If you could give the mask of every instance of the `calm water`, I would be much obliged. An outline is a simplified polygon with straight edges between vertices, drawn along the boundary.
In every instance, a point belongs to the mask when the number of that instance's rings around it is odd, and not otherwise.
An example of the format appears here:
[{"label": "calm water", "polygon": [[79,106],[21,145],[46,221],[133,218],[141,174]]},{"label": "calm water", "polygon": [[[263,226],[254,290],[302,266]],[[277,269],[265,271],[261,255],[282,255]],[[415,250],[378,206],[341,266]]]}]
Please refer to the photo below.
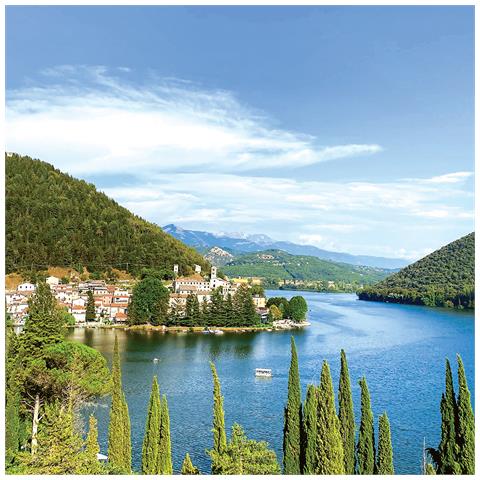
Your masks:
[{"label": "calm water", "polygon": [[[474,313],[358,301],[355,295],[312,293],[304,292],[309,306],[310,327],[294,333],[298,349],[301,379],[304,391],[308,383],[318,383],[322,359],[330,363],[334,384],[338,385],[340,348],[347,350],[357,421],[360,413],[360,393],[357,381],[362,375],[366,375],[372,399],[372,406],[376,422],[382,411],[387,411],[391,424],[396,473],[420,473],[423,437],[430,446],[438,445],[440,426],[439,403],[444,381],[444,360],[447,355],[454,363],[456,351],[463,357],[472,398],[474,389]],[[283,407],[286,399],[288,371],[290,359],[290,332],[272,332],[214,335],[192,334],[165,334],[149,332],[127,332],[117,331],[121,353],[124,387],[129,405],[132,428],[133,464],[139,469],[146,412],[153,374],[157,374],[162,392],[167,395],[170,409],[174,470],[179,471],[184,454],[189,452],[193,461],[204,473],[208,473],[210,464],[204,449],[211,447],[212,387],[209,360],[215,361],[221,381],[227,428],[235,422],[240,423],[251,438],[268,441],[281,461]],[[70,337],[96,348],[111,360],[114,338],[113,330],[73,329]],[[93,407],[99,421],[99,433],[102,452],[107,451],[108,399],[103,399]],[[273,369],[273,379],[255,379],[253,370],[260,367]],[[296,293],[270,291],[267,296],[281,295],[289,297]],[[161,360],[155,364],[151,361],[155,356]]]}]

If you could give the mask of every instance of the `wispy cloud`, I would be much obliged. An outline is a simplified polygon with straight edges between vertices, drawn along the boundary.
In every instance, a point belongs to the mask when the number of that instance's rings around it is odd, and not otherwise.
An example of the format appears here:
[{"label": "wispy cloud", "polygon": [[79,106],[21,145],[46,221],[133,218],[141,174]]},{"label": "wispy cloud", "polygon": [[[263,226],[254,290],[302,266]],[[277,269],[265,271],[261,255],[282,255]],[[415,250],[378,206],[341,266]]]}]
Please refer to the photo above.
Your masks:
[{"label": "wispy cloud", "polygon": [[207,90],[189,82],[172,79],[151,78],[142,85],[130,83],[128,69],[108,70],[104,67],[81,67],[65,66],[44,70],[44,82],[7,93],[7,149],[39,155],[75,173],[125,171],[169,172],[183,170],[237,172],[273,167],[296,167],[379,152],[381,147],[375,144],[321,145],[320,140],[312,136],[275,127],[271,119],[240,102],[233,93],[222,90]]}]

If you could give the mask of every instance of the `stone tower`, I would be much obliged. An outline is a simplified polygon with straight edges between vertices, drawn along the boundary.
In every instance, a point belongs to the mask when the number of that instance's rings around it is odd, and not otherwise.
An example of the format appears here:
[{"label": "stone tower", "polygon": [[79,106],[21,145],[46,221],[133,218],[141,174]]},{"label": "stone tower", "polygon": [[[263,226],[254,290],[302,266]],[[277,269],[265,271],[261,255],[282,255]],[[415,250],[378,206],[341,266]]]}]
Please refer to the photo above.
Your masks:
[{"label": "stone tower", "polygon": [[216,279],[217,275],[217,267],[213,266],[211,268],[211,279]]}]

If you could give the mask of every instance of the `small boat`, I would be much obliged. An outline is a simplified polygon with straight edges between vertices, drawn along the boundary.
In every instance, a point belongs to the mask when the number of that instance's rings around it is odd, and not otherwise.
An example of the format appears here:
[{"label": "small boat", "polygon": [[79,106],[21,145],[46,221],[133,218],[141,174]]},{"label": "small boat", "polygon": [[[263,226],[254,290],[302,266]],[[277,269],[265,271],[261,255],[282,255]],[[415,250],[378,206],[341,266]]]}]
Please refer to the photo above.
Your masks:
[{"label": "small boat", "polygon": [[221,330],[217,330],[219,329],[213,331],[213,333],[217,335],[222,335],[225,333]]},{"label": "small boat", "polygon": [[153,363],[158,363],[159,361],[159,359],[155,357],[153,360]]},{"label": "small boat", "polygon": [[255,371],[255,376],[258,377],[272,377],[272,370],[270,369],[257,368]]}]

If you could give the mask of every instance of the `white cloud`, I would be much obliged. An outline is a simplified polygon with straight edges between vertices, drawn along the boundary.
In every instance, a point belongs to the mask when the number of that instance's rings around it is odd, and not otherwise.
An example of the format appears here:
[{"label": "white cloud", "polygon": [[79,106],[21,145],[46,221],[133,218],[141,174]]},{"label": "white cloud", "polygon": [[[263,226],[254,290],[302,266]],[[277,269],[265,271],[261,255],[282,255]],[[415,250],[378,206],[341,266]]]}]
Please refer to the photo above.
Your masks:
[{"label": "white cloud", "polygon": [[297,167],[344,158],[380,152],[381,146],[374,144],[354,144],[323,146],[312,136],[273,127],[269,119],[242,104],[231,92],[220,90],[211,91],[200,88],[191,83],[172,79],[153,79],[142,87],[128,82],[129,71],[122,68],[112,72],[103,67],[81,67],[66,66],[43,71],[49,82],[7,92],[7,149],[41,157],[73,173],[130,171],[160,172],[185,170],[244,171],[270,167]]},{"label": "white cloud", "polygon": [[439,184],[446,183],[458,183],[464,181],[470,177],[473,176],[473,172],[468,172],[462,171],[464,172],[455,172],[442,175],[433,177],[429,179],[425,180],[426,182]]}]

